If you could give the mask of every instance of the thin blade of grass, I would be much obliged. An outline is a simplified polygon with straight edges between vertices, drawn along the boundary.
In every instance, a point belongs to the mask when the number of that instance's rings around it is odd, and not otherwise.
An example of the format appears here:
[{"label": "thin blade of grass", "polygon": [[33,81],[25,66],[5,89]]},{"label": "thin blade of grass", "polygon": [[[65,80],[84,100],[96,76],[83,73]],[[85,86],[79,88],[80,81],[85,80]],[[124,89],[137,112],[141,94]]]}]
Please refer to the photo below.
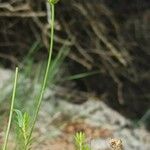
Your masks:
[{"label": "thin blade of grass", "polygon": [[64,80],[76,80],[90,76],[100,73],[100,71],[94,71],[90,72],[86,72],[78,74],[73,75],[65,78]]},{"label": "thin blade of grass", "polygon": [[16,94],[16,90],[18,75],[18,68],[16,68],[15,75],[14,84],[12,96],[11,102],[11,106],[10,110],[9,119],[6,131],[5,140],[4,141],[3,150],[6,150],[7,145],[8,141],[9,134],[10,132],[10,128],[12,120],[13,111],[15,99]]}]

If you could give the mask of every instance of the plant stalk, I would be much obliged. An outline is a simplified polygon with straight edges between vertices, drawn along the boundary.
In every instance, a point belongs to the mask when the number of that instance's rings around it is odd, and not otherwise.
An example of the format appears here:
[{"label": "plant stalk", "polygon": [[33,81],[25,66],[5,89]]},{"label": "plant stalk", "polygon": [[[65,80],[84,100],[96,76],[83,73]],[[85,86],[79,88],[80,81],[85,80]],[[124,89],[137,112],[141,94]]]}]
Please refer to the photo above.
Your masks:
[{"label": "plant stalk", "polygon": [[7,145],[8,141],[9,133],[10,133],[10,129],[12,118],[14,105],[16,92],[16,88],[18,76],[18,67],[16,67],[15,76],[14,82],[13,91],[11,102],[11,106],[9,115],[9,119],[6,131],[5,140],[4,141],[3,150],[6,150]]},{"label": "plant stalk", "polygon": [[47,64],[45,73],[44,78],[41,89],[40,94],[37,101],[38,102],[35,113],[32,126],[31,127],[30,134],[29,132],[28,142],[30,141],[34,127],[37,119],[41,104],[45,90],[47,82],[49,70],[50,68],[51,60],[53,48],[54,34],[54,26],[55,12],[55,8],[54,4],[50,4],[51,6],[51,28],[50,43],[49,54]]}]

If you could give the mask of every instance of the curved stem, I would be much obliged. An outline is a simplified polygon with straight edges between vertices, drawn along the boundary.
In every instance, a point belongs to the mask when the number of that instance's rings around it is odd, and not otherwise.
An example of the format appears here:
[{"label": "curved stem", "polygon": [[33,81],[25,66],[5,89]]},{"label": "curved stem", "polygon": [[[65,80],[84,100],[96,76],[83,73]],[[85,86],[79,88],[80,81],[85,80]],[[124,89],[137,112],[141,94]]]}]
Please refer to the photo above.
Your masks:
[{"label": "curved stem", "polygon": [[33,123],[31,127],[30,133],[28,138],[28,142],[30,141],[34,127],[37,119],[41,104],[45,90],[47,82],[49,70],[50,68],[51,60],[53,47],[54,35],[54,25],[55,13],[54,15],[55,9],[54,4],[51,4],[51,29],[50,42],[50,46],[48,60],[45,73],[43,83],[41,89],[40,94],[37,101],[38,103],[36,108],[35,115],[33,121]]},{"label": "curved stem", "polygon": [[10,129],[12,118],[14,105],[16,92],[16,88],[18,75],[18,68],[16,68],[15,75],[14,84],[13,88],[13,92],[11,102],[11,106],[10,110],[9,119],[6,131],[6,134],[3,147],[3,150],[6,150],[7,145],[8,141],[8,140]]}]

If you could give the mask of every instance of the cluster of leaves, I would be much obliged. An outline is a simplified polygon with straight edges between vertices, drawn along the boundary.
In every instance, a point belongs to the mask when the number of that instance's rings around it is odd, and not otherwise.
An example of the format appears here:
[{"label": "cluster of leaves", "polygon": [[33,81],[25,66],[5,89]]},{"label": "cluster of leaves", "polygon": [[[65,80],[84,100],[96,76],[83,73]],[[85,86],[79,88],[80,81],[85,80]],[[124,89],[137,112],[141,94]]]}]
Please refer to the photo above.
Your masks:
[{"label": "cluster of leaves", "polygon": [[76,150],[91,150],[90,146],[86,143],[86,138],[85,133],[81,132],[77,132],[75,135],[74,140],[75,138],[75,142]]},{"label": "cluster of leaves", "polygon": [[29,135],[30,131],[30,118],[29,114],[25,112],[26,113],[22,113],[20,110],[14,110],[16,114],[16,126],[17,124],[16,128],[17,132],[16,130],[17,136],[17,149],[28,150],[29,150],[29,149],[31,142]]}]

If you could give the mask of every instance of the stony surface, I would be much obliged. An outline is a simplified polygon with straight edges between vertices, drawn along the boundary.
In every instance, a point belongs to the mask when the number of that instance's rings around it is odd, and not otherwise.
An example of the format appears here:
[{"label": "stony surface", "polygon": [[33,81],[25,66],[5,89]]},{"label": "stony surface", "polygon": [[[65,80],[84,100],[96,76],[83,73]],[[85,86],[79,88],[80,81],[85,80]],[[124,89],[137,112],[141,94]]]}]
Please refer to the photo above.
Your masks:
[{"label": "stony surface", "polygon": [[[72,143],[72,139],[73,135],[76,131],[80,131],[80,130],[85,132],[88,138],[88,140],[93,150],[104,150],[109,149],[109,140],[112,138],[117,138],[122,139],[125,150],[150,150],[150,134],[145,129],[139,128],[135,128],[129,120],[125,118],[115,111],[111,109],[106,105],[103,102],[92,99],[89,99],[87,102],[81,105],[70,104],[70,103],[60,100],[56,105],[50,102],[45,102],[42,107],[44,111],[40,111],[40,116],[38,129],[40,134],[44,135],[50,138],[49,141],[51,141],[50,135],[51,136],[55,137],[51,144],[60,148],[56,143],[63,143],[64,146],[63,150],[69,150]],[[45,114],[45,110],[47,110],[47,115]],[[65,140],[67,145],[64,145]],[[43,143],[45,138],[43,136]],[[50,117],[44,117],[48,115]],[[68,145],[68,148],[65,146]],[[48,124],[48,120],[50,121]]]},{"label": "stony surface", "polygon": [[[86,102],[82,104],[78,105],[67,102],[63,99],[53,96],[53,98],[49,98],[52,94],[57,92],[47,89],[45,97],[46,101],[43,101],[41,109],[39,116],[39,119],[36,125],[36,129],[33,135],[36,137],[36,141],[33,146],[33,149],[40,150],[52,150],[50,149],[59,150],[74,150],[73,141],[73,136],[75,132],[80,131],[84,131],[87,136],[87,141],[91,146],[93,150],[110,150],[109,141],[112,138],[118,138],[123,141],[123,145],[125,150],[150,150],[150,134],[142,127],[138,128],[133,125],[130,120],[126,119],[117,112],[109,107],[101,101],[96,99],[93,97],[88,98]],[[9,80],[11,79],[12,75],[11,71],[7,70],[0,69],[0,91],[5,90],[5,92],[1,92],[1,98],[5,99],[5,95],[2,93],[10,92],[12,88],[12,85],[6,86]],[[0,131],[0,136],[3,136],[1,129]]]}]

